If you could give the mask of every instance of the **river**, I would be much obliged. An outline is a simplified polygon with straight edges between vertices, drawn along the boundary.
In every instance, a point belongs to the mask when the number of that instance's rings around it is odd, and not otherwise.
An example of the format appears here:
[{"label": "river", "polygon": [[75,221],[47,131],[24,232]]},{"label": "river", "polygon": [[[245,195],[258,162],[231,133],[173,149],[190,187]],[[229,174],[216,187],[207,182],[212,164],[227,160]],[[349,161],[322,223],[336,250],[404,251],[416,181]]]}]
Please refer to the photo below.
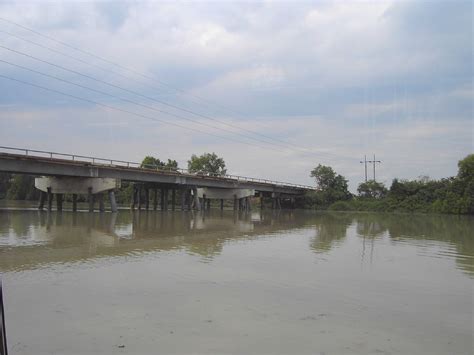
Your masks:
[{"label": "river", "polygon": [[25,209],[1,209],[0,214],[0,271],[3,279],[8,343],[11,354],[331,354],[474,354],[474,218],[456,216],[330,213],[303,211],[254,211],[248,214],[235,214],[231,211],[213,211],[204,213],[176,212],[132,212],[123,210],[118,213],[56,212],[49,213]]}]

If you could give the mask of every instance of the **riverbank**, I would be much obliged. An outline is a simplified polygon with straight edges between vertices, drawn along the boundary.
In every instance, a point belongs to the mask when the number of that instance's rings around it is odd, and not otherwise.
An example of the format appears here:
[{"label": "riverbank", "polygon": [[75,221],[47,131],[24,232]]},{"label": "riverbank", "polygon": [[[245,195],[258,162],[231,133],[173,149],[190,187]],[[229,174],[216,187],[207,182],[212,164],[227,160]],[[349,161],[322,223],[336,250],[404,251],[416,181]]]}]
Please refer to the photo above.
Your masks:
[{"label": "riverbank", "polygon": [[377,199],[367,199],[355,198],[347,201],[338,201],[332,204],[328,208],[328,210],[335,211],[388,212],[415,212],[422,213],[445,214],[472,215],[474,214],[469,211],[469,207],[465,201],[461,201],[453,203],[445,200],[437,200],[431,203],[409,200],[398,200],[391,198]]}]

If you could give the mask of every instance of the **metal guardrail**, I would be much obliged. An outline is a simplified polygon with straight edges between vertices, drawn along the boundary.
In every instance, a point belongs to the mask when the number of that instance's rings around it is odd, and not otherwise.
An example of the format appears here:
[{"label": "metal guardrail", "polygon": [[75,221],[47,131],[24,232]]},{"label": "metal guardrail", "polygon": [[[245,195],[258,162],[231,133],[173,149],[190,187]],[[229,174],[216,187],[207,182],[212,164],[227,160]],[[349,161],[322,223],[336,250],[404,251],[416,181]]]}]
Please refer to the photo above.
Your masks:
[{"label": "metal guardrail", "polygon": [[3,146],[0,146],[0,150],[14,151],[23,153],[22,155],[42,158],[70,160],[76,162],[86,162],[93,165],[104,166],[132,168],[160,171],[170,173],[178,173],[201,177],[207,177],[234,180],[241,182],[253,182],[267,184],[293,188],[308,189],[314,190],[315,187],[307,185],[289,183],[285,182],[256,178],[228,174],[220,176],[215,176],[198,172],[191,172],[187,169],[177,168],[170,168],[168,169],[161,166],[153,165],[144,165],[140,163],[120,160],[102,158],[79,155],[38,150]]}]

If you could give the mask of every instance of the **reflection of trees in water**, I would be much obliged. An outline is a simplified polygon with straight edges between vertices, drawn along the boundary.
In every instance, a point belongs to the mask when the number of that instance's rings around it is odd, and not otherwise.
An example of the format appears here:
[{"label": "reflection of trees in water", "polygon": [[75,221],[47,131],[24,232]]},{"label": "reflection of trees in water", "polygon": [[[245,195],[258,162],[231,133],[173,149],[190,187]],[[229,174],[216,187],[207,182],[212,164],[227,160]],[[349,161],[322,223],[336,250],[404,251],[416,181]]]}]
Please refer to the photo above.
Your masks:
[{"label": "reflection of trees in water", "polygon": [[316,252],[326,252],[330,250],[336,242],[341,242],[346,237],[347,229],[352,222],[352,218],[350,215],[343,213],[326,213],[315,216],[317,217],[311,220],[316,228],[316,234],[310,244],[310,248]]},{"label": "reflection of trees in water", "polygon": [[429,240],[443,242],[456,248],[456,261],[459,267],[474,276],[474,218],[469,216],[436,215],[408,214],[354,214],[354,218],[357,223],[357,231],[360,236],[373,238],[382,236],[387,231],[392,241],[417,240]]},{"label": "reflection of trees in water", "polygon": [[370,238],[377,238],[382,237],[387,230],[387,226],[383,215],[373,214],[362,214],[360,215],[355,215],[354,218],[356,222],[356,229],[359,236]]},{"label": "reflection of trees in water", "polygon": [[340,242],[345,238],[347,229],[353,220],[356,224],[357,233],[360,237],[369,239],[380,238],[387,232],[392,241],[415,240],[429,240],[443,242],[456,248],[455,256],[458,267],[474,276],[474,218],[469,216],[392,214],[360,213],[351,214],[347,213],[327,213],[310,220],[316,227],[316,235],[313,239],[310,247],[317,252],[325,252],[330,250],[335,244]]},{"label": "reflection of trees in water", "polygon": [[123,211],[117,214],[105,213],[89,213],[21,211],[1,211],[0,216],[0,233],[8,238],[2,238],[3,242],[11,238],[18,240],[18,247],[0,247],[0,269],[8,269],[24,263],[31,265],[44,262],[69,261],[100,256],[124,255],[141,251],[170,250],[183,250],[209,259],[221,253],[225,244],[231,240],[255,238],[301,227],[310,227],[315,229],[315,235],[310,244],[311,249],[316,252],[328,252],[335,244],[343,242],[348,228],[354,221],[359,236],[373,240],[388,232],[390,239],[394,242],[406,240],[430,240],[443,242],[455,248],[457,252],[455,256],[458,267],[474,276],[474,218],[465,216],[413,215],[406,214],[336,213],[319,213],[300,211],[264,211],[260,216],[242,213],[235,214],[231,211],[215,211],[203,213],[160,212],[146,211],[137,212]]},{"label": "reflection of trees in water", "polygon": [[395,215],[388,219],[388,228],[390,236],[393,240],[406,240],[411,239],[441,241],[449,244],[455,247],[457,251],[456,256],[456,261],[458,266],[472,275],[474,275],[474,218],[470,216],[460,216],[420,215]]}]

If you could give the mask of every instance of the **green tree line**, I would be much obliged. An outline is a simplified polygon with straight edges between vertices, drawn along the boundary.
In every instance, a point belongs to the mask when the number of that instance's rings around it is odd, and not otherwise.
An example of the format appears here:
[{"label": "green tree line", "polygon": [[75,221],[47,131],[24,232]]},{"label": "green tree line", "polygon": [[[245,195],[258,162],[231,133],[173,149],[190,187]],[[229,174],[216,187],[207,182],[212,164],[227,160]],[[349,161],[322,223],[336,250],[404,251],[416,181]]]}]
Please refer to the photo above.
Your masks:
[{"label": "green tree line", "polygon": [[370,181],[362,183],[358,186],[358,194],[354,195],[349,192],[347,186],[347,180],[342,176],[336,173],[331,167],[320,165],[311,171],[310,177],[315,178],[318,190],[307,194],[305,200],[305,207],[319,209],[342,210],[346,211],[355,210],[361,211],[404,212],[444,213],[455,214],[474,214],[474,154],[471,154],[458,162],[458,172],[456,176],[433,181],[425,176],[414,180],[406,180],[394,179],[388,189],[382,182]]}]

